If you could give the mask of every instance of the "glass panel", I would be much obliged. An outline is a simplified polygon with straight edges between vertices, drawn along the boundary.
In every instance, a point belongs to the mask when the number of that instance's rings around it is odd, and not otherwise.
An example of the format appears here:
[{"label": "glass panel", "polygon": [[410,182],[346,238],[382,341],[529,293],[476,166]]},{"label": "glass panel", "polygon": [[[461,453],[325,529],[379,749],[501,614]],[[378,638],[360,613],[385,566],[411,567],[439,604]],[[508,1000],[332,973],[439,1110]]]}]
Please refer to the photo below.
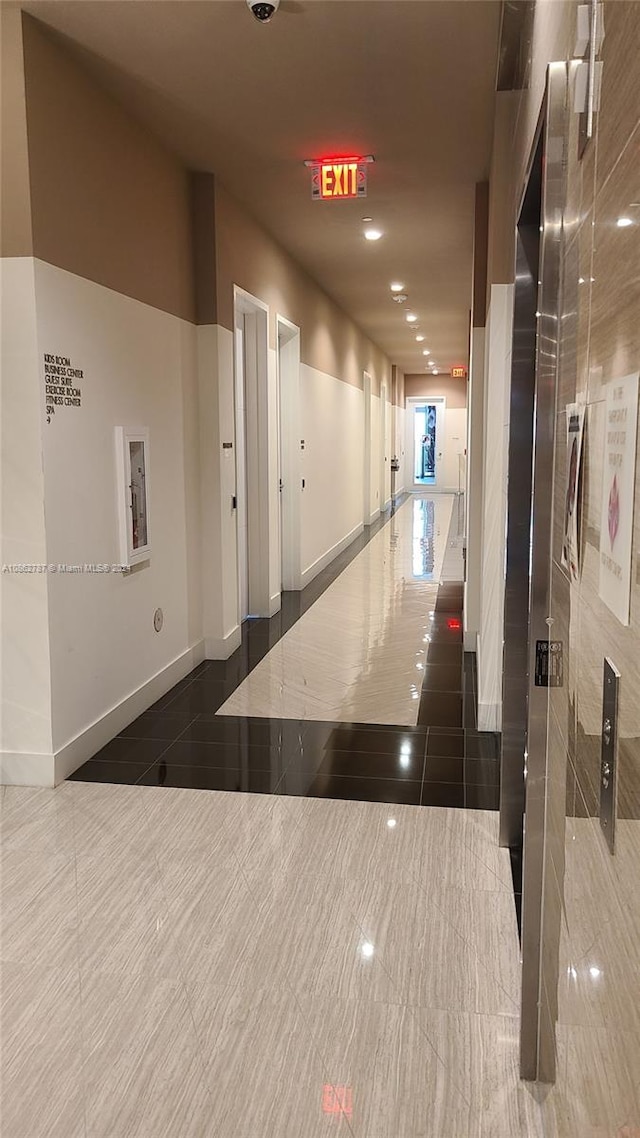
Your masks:
[{"label": "glass panel", "polygon": [[436,429],[437,414],[435,405],[426,405],[415,408],[414,433],[415,446],[414,451],[414,482],[430,485],[435,483]]},{"label": "glass panel", "polygon": [[132,547],[134,551],[143,548],[148,544],[147,523],[145,454],[144,441],[129,441],[129,453],[131,477],[130,489],[131,493],[132,533]]}]

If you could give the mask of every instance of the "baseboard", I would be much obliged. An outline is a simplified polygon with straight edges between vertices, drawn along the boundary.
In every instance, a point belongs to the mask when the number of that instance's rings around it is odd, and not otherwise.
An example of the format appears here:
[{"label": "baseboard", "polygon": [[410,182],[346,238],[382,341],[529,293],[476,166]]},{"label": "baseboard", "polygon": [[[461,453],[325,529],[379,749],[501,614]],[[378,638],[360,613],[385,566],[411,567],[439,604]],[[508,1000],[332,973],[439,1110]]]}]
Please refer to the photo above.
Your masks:
[{"label": "baseboard", "polygon": [[501,728],[502,705],[498,704],[478,703],[477,715],[478,721],[478,730],[485,731],[499,732]]},{"label": "baseboard", "polygon": [[478,634],[476,630],[464,630],[464,637],[463,650],[466,652],[473,652],[477,654],[478,644]]},{"label": "baseboard", "polygon": [[0,752],[0,785],[15,786],[44,787],[53,787],[55,783],[55,757],[53,753],[28,753]]},{"label": "baseboard", "polygon": [[55,785],[59,784],[135,719],[198,665],[204,658],[204,641],[199,641],[164,668],[54,754],[54,771]]},{"label": "baseboard", "polygon": [[355,528],[302,572],[301,579],[301,589],[307,585],[345,549],[363,532],[364,527],[361,522]]},{"label": "baseboard", "polygon": [[228,659],[241,644],[242,636],[240,625],[236,625],[224,638],[220,638],[206,637],[204,643],[205,649],[204,654],[204,658],[214,660],[223,660]]}]

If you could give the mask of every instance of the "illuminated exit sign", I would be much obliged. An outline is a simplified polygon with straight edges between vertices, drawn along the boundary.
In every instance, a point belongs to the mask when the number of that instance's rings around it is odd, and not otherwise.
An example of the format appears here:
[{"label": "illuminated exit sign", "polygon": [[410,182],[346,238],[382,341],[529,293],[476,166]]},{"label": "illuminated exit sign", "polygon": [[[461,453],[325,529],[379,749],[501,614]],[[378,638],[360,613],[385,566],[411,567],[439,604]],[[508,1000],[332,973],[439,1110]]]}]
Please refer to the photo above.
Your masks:
[{"label": "illuminated exit sign", "polygon": [[451,369],[451,378],[457,378],[466,379],[467,375],[467,371],[466,367],[462,366],[456,366]]},{"label": "illuminated exit sign", "polygon": [[341,200],[367,197],[367,166],[374,160],[372,155],[364,157],[348,157],[312,160],[307,161],[305,165],[311,169],[311,192],[313,200]]}]

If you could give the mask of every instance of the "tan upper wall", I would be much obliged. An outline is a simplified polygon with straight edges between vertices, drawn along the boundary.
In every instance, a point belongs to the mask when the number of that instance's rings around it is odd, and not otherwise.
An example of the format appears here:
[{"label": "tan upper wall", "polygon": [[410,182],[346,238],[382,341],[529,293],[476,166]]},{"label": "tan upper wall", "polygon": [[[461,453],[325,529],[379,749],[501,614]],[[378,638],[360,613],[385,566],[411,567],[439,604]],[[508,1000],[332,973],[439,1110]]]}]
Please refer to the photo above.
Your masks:
[{"label": "tan upper wall", "polygon": [[304,363],[359,387],[363,387],[363,370],[372,374],[375,390],[386,380],[390,391],[391,365],[384,353],[366,338],[354,323],[248,214],[230,194],[216,183],[217,322],[228,328],[233,328],[233,286],[237,285],[269,305],[271,312],[270,342],[275,345],[275,315],[279,314],[301,328],[301,358]]},{"label": "tan upper wall", "polygon": [[[34,256],[185,319],[194,320],[190,193],[188,173],[156,140],[105,93],[66,50],[51,39],[38,22],[25,15],[23,29]],[[32,252],[23,240],[22,256]]]},{"label": "tan upper wall", "polygon": [[454,379],[446,375],[425,375],[415,374],[404,376],[404,388],[405,398],[414,397],[433,397],[442,396],[446,398],[447,408],[465,408],[467,404],[467,381]]},{"label": "tan upper wall", "polygon": [[31,256],[33,251],[29,183],[29,160],[28,155],[21,11],[17,5],[2,3],[0,7],[0,43],[1,83],[0,136],[2,148],[0,164],[0,248],[2,256]]}]

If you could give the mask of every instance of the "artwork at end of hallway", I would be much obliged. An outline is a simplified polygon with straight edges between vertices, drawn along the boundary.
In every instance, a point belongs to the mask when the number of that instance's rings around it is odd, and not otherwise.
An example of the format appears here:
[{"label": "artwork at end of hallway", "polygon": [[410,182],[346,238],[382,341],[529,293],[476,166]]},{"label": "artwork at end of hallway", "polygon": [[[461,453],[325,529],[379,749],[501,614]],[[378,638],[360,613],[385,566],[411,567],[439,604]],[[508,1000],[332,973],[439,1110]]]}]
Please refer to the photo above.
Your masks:
[{"label": "artwork at end of hallway", "polygon": [[607,393],[605,438],[600,536],[600,561],[599,596],[624,626],[630,623],[630,608],[634,503],[638,408],[639,372],[609,383]]},{"label": "artwork at end of hallway", "polygon": [[574,583],[579,580],[580,561],[579,530],[579,505],[581,478],[582,450],[585,410],[584,403],[567,404],[566,412],[567,422],[567,479],[561,563],[569,572],[570,578]]}]

